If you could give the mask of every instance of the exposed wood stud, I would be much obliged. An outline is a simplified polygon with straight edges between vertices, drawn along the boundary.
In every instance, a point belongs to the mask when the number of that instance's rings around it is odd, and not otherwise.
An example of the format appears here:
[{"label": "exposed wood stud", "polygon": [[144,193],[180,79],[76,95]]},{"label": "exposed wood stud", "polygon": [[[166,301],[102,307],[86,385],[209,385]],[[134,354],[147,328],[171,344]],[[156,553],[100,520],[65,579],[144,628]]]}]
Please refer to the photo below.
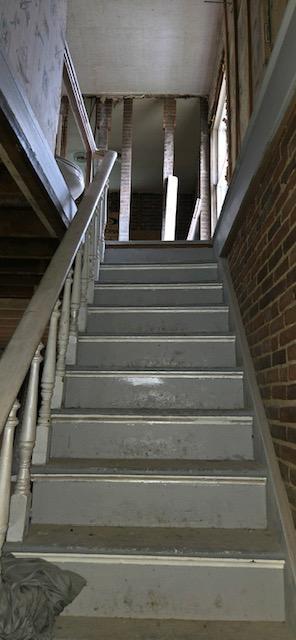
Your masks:
[{"label": "exposed wood stud", "polygon": [[113,100],[109,98],[104,100],[101,98],[96,98],[96,140],[98,149],[103,149],[107,150],[109,142],[109,134],[111,130]]},{"label": "exposed wood stud", "polygon": [[163,171],[163,184],[165,187],[165,183],[169,175],[173,175],[174,169],[174,134],[176,123],[176,99],[168,97],[164,99],[163,125],[164,131],[164,148]]},{"label": "exposed wood stud", "polygon": [[119,229],[119,241],[129,241],[130,210],[131,206],[131,185],[132,163],[132,127],[133,99],[127,97],[124,101],[123,118],[122,141],[121,168],[120,202]]},{"label": "exposed wood stud", "polygon": [[227,8],[227,0],[224,0],[223,4],[224,10],[225,37],[225,45],[226,49],[225,54],[225,73],[226,79],[227,113],[228,125],[227,129],[228,149],[228,178],[230,182],[232,174],[232,115],[230,105],[231,94],[230,79],[230,56],[229,33],[228,15]]},{"label": "exposed wood stud", "polygon": [[210,195],[210,165],[209,136],[208,113],[208,102],[206,98],[200,98],[200,127],[201,131],[200,136],[200,214],[200,240],[209,240],[211,235]]}]

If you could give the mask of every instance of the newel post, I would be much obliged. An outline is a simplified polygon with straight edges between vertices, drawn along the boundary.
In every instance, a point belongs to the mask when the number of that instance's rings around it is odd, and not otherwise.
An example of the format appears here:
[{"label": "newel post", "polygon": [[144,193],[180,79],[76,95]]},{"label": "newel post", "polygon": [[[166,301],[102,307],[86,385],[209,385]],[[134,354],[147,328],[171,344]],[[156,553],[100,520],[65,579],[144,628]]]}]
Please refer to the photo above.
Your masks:
[{"label": "newel post", "polygon": [[0,556],[5,540],[8,526],[10,505],[11,485],[11,475],[13,454],[14,436],[15,429],[18,423],[17,412],[21,404],[16,400],[13,405],[8,417],[3,434],[0,456]]},{"label": "newel post", "polygon": [[37,415],[38,396],[39,374],[40,364],[42,360],[41,352],[44,344],[40,343],[33,358],[31,366],[27,394],[18,447],[19,451],[19,468],[14,492],[11,499],[9,525],[7,536],[7,541],[22,541],[28,527],[31,504],[31,466],[32,454],[35,443]]},{"label": "newel post", "polygon": [[57,333],[57,328],[60,311],[59,312],[60,301],[58,300],[51,315],[46,351],[44,361],[44,366],[41,381],[41,405],[37,424],[36,441],[33,453],[33,464],[44,464],[48,461],[51,420],[51,403],[55,379],[56,363]]}]

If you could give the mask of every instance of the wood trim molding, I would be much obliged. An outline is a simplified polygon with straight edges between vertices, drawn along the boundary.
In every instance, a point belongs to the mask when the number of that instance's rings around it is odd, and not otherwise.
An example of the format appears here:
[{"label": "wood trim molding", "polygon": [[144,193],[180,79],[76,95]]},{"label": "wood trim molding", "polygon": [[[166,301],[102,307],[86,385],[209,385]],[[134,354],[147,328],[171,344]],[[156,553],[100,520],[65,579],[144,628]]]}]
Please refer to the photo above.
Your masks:
[{"label": "wood trim molding", "polygon": [[[65,228],[76,212],[76,207],[61,173],[29,102],[17,84],[2,53],[0,51],[0,103],[1,129],[3,134],[1,138],[0,153],[8,169],[15,179],[39,217],[48,229],[51,235],[63,235]],[[31,185],[26,185],[24,178],[29,172]],[[4,137],[4,127],[6,132]]]},{"label": "wood trim molding", "polygon": [[237,222],[241,206],[252,181],[258,170],[266,152],[296,92],[296,71],[295,67],[296,49],[296,6],[294,0],[290,0],[286,10],[280,30],[268,64],[261,88],[254,106],[254,110],[248,126],[232,180],[219,218],[214,237],[214,246],[218,255],[226,255],[227,245],[231,237],[234,226]]}]

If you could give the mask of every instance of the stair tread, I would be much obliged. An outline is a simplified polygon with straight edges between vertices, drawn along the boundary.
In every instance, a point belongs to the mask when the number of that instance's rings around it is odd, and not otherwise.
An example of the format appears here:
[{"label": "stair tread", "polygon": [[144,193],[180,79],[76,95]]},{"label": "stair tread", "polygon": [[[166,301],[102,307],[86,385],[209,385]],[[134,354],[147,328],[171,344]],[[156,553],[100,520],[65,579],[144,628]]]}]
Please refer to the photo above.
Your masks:
[{"label": "stair tread", "polygon": [[119,312],[125,311],[130,313],[139,311],[143,312],[166,312],[164,311],[173,312],[191,312],[195,311],[202,312],[214,311],[229,310],[229,306],[222,302],[218,303],[199,304],[181,306],[177,305],[164,305],[166,306],[145,305],[133,306],[129,305],[121,306],[103,305],[101,306],[93,304],[88,306],[88,313],[97,312],[105,312],[109,311],[114,312],[114,311]]},{"label": "stair tread", "polygon": [[107,264],[103,263],[100,267],[100,270],[110,270],[119,269],[121,270],[138,269],[138,268],[147,270],[151,269],[153,270],[161,268],[174,270],[179,269],[186,268],[208,268],[217,267],[217,262],[213,260],[212,262],[196,262],[188,263],[184,262],[176,263],[161,263],[163,262],[149,264],[141,262],[128,264],[129,263],[119,263],[118,265],[113,263]]},{"label": "stair tread", "polygon": [[198,640],[216,640],[220,638],[224,640],[295,640],[294,635],[286,623],[278,622],[220,622],[206,621],[172,620],[133,619],[129,618],[85,618],[84,617],[60,617],[56,624],[54,640],[104,640]]},{"label": "stair tread", "polygon": [[245,409],[225,410],[207,410],[203,409],[192,412],[192,410],[177,409],[170,413],[166,410],[159,410],[155,411],[147,409],[142,409],[140,413],[132,409],[109,409],[105,410],[85,409],[81,410],[73,408],[62,408],[53,410],[51,414],[53,418],[68,418],[73,419],[74,417],[86,419],[93,418],[98,419],[104,419],[108,418],[122,420],[128,419],[137,420],[147,420],[178,421],[182,419],[192,421],[199,420],[203,418],[210,419],[225,419],[236,420],[246,419],[250,420],[254,418],[252,410]]},{"label": "stair tread", "polygon": [[189,377],[195,377],[199,376],[212,377],[212,376],[221,377],[233,375],[234,376],[243,376],[244,372],[241,367],[231,367],[227,368],[225,367],[221,368],[221,367],[206,369],[201,368],[195,369],[159,369],[154,367],[153,369],[142,370],[128,369],[100,370],[96,367],[73,365],[67,367],[66,375],[79,373],[88,374],[94,374],[98,376],[127,376],[129,377],[133,375],[141,377],[144,377],[148,375],[161,375],[165,377],[178,377],[183,375]]},{"label": "stair tread", "polygon": [[109,248],[116,249],[116,248],[121,249],[129,249],[134,247],[139,248],[143,247],[144,249],[148,247],[154,247],[162,249],[166,249],[185,248],[196,248],[201,249],[205,247],[213,248],[213,242],[209,240],[196,240],[198,241],[180,240],[167,241],[161,240],[130,240],[126,241],[112,240],[106,240],[106,253]]},{"label": "stair tread", "polygon": [[106,335],[88,334],[84,333],[79,335],[79,340],[84,341],[98,340],[103,342],[120,341],[120,340],[125,341],[155,342],[159,341],[163,342],[170,341],[184,342],[199,341],[236,341],[236,336],[232,333],[202,334],[186,335],[184,336],[176,334],[159,334],[142,335],[138,334],[120,335]]},{"label": "stair tread", "polygon": [[174,476],[180,476],[189,475],[195,477],[199,476],[240,477],[265,477],[266,470],[264,466],[252,460],[221,460],[215,461],[209,460],[203,461],[199,460],[145,459],[107,459],[63,458],[54,458],[49,461],[47,465],[33,467],[33,477],[40,474],[67,473],[72,474],[81,473],[107,475],[120,473],[125,475],[142,474],[146,474]]},{"label": "stair tread", "polygon": [[197,289],[216,288],[223,289],[223,283],[216,281],[186,283],[102,283],[99,281],[95,281],[95,289],[115,289],[113,290],[122,289],[130,289],[134,290],[143,289],[148,289],[146,290],[155,289],[165,290],[170,289],[178,289],[182,290],[187,289]]},{"label": "stair tread", "polygon": [[6,544],[6,550],[11,551],[15,550],[30,551],[81,553],[103,554],[160,555],[218,557],[265,558],[279,559],[283,558],[279,542],[274,531],[251,529],[210,529],[163,527],[130,527],[83,525],[63,525],[51,524],[47,525],[33,524],[23,543],[12,543]]}]

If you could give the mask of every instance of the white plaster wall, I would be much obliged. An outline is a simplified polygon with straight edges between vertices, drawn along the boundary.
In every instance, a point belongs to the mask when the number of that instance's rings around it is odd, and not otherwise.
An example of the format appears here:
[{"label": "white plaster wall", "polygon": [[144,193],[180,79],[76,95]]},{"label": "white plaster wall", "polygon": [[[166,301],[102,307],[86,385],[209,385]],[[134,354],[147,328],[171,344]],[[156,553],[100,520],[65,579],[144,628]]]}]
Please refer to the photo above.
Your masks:
[{"label": "white plaster wall", "polygon": [[0,47],[17,82],[28,98],[37,119],[52,150],[54,150],[59,113],[67,12],[67,0],[0,0]]}]

